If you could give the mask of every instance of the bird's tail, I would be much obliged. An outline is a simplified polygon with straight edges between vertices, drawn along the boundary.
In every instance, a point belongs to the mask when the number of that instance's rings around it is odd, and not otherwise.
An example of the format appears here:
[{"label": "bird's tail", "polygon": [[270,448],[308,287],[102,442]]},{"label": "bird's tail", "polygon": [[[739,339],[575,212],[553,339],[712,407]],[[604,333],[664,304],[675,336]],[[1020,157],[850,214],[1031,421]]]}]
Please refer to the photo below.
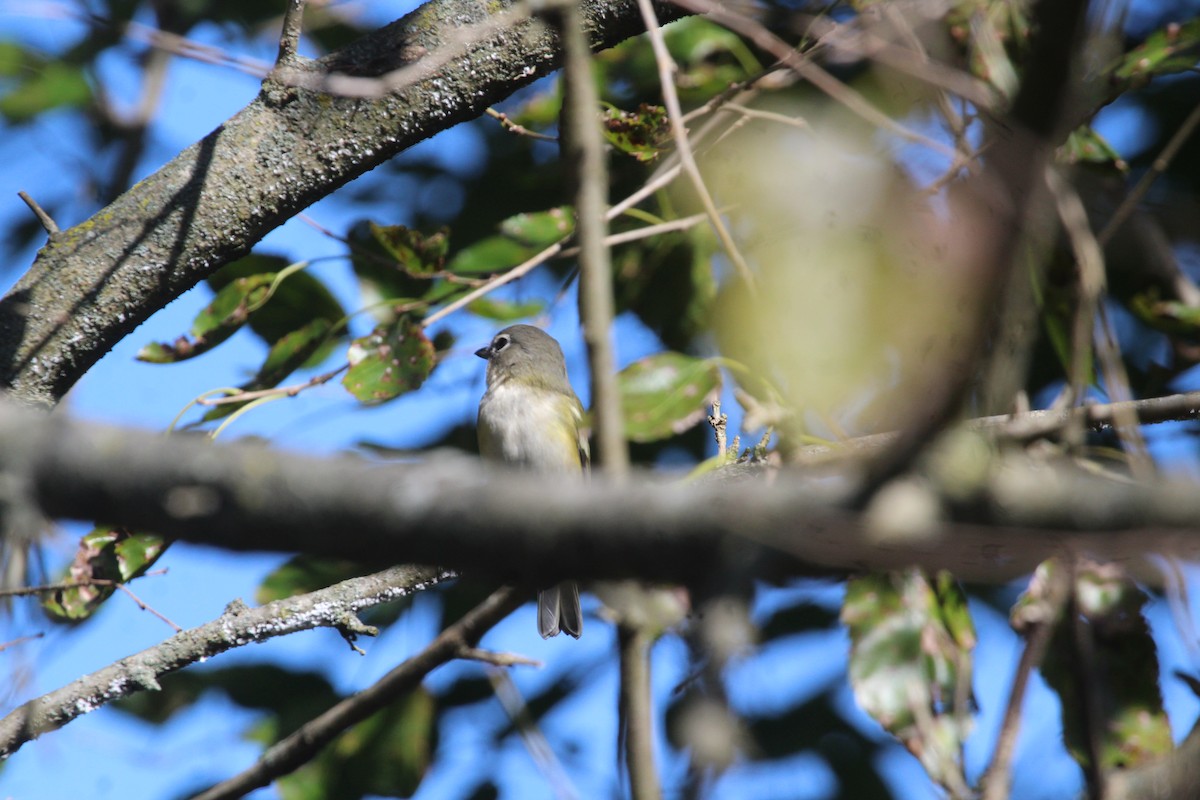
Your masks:
[{"label": "bird's tail", "polygon": [[575,638],[581,637],[583,622],[578,587],[574,581],[564,581],[553,587],[538,592],[538,625],[540,635],[544,638],[550,638],[564,632]]}]

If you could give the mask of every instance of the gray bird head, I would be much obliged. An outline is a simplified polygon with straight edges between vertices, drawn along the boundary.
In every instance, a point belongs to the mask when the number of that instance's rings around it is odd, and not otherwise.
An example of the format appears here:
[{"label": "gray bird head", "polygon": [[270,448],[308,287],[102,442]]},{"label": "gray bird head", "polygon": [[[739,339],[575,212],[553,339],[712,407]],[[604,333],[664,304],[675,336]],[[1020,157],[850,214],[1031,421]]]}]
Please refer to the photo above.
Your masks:
[{"label": "gray bird head", "polygon": [[515,378],[522,384],[543,386],[557,390],[570,390],[563,353],[557,341],[539,328],[523,324],[508,327],[497,333],[488,346],[475,351],[476,355],[488,361],[487,379],[489,387],[499,381]]}]

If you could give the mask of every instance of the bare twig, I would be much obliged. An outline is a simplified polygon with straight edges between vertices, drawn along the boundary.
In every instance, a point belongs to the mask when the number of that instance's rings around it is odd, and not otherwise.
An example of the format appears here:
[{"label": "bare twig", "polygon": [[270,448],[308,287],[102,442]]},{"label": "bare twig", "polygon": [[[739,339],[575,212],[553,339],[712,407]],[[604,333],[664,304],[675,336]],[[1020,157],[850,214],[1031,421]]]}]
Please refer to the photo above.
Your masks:
[{"label": "bare twig", "polygon": [[1183,122],[1151,166],[1116,210],[1105,226],[1096,237],[1101,246],[1106,245],[1120,227],[1130,216],[1155,180],[1166,171],[1170,163],[1200,123],[1200,105],[1197,105]]},{"label": "bare twig", "polygon": [[538,725],[531,715],[518,689],[506,672],[498,669],[487,672],[496,696],[516,728],[531,757],[550,785],[554,795],[561,800],[577,800],[579,795]]},{"label": "bare twig", "polygon": [[19,191],[18,195],[27,205],[37,218],[45,231],[49,234],[56,234],[60,230],[55,222],[45,210],[25,191]]},{"label": "bare twig", "polygon": [[721,217],[696,163],[682,118],[683,114],[674,83],[676,66],[667,49],[651,0],[638,0],[638,5],[646,25],[658,69],[662,93],[678,155],[683,168],[689,177],[693,187],[726,254],[737,270],[741,279],[753,296],[755,284],[754,276]]},{"label": "bare twig", "polygon": [[526,136],[541,141],[554,142],[558,141],[557,137],[530,130],[514,122],[504,113],[489,107],[485,113],[489,116],[498,121],[504,129],[516,134]]},{"label": "bare twig", "polygon": [[593,431],[600,468],[618,479],[628,473],[629,463],[612,343],[614,306],[610,253],[605,245],[608,175],[605,146],[596,118],[599,102],[591,67],[591,51],[583,30],[583,20],[577,0],[561,0],[552,18],[559,25],[564,52],[564,97],[561,128],[564,132],[564,157],[567,169],[575,181],[580,274],[579,305],[590,370]]},{"label": "bare twig", "polygon": [[952,159],[955,155],[954,149],[898,122],[879,110],[858,92],[797,51],[754,19],[740,13],[729,5],[709,0],[671,0],[677,5],[692,12],[707,15],[714,21],[747,38],[854,113],[871,123],[906,140],[919,143]]},{"label": "bare twig", "polygon": [[1030,676],[1042,663],[1057,624],[1062,614],[1072,587],[1066,569],[1055,567],[1049,573],[1049,582],[1044,600],[1038,607],[1044,614],[1043,618],[1031,621],[1026,634],[1026,641],[1008,697],[996,746],[990,763],[981,781],[983,800],[1010,800],[1012,761],[1020,726],[1023,700]]},{"label": "bare twig", "polygon": [[210,398],[204,397],[195,401],[199,404],[206,406],[217,406],[240,403],[270,397],[294,397],[306,390],[326,383],[350,367],[349,363],[345,363],[334,369],[316,376],[304,382],[282,387],[276,387],[260,390],[235,392],[219,397]]},{"label": "bare twig", "polygon": [[458,657],[469,660],[473,660],[499,667],[518,666],[529,666],[539,668],[543,667],[542,662],[523,656],[511,653],[490,651],[474,647],[465,647],[458,652]]},{"label": "bare twig", "polygon": [[288,64],[297,57],[299,42],[303,29],[303,17],[306,0],[287,0],[287,5],[283,18],[278,52],[276,60],[277,64]]},{"label": "bare twig", "polygon": [[10,648],[43,638],[45,634],[41,632],[24,636],[5,642],[0,643],[0,653]]},{"label": "bare twig", "polygon": [[255,789],[266,786],[278,777],[288,774],[309,761],[337,736],[416,687],[430,671],[456,658],[465,648],[473,647],[489,629],[523,603],[522,593],[511,588],[502,588],[441,633],[422,651],[395,668],[372,686],[338,703],[268,749],[254,766],[196,796],[193,800],[214,800],[240,797]]},{"label": "bare twig", "polygon": [[125,583],[121,582],[114,585],[133,600],[143,611],[147,611],[161,620],[173,629],[177,633],[182,632],[182,628],[164,615],[146,603],[138,597]]},{"label": "bare twig", "polygon": [[644,628],[638,625],[621,622],[617,627],[620,673],[619,707],[624,726],[624,756],[630,779],[630,797],[634,800],[659,800],[662,796],[653,751],[653,719],[651,706],[650,659],[651,642]]},{"label": "bare twig", "polygon": [[[1132,394],[1116,340],[1101,302],[1105,283],[1103,251],[1100,244],[1092,233],[1082,201],[1070,184],[1063,180],[1052,166],[1047,166],[1046,180],[1073,251],[1078,269],[1078,297],[1073,334],[1072,364],[1070,382],[1074,402],[1079,402],[1084,395],[1089,351],[1094,341],[1095,351],[1103,371],[1105,386],[1110,396],[1123,400],[1131,400]],[[1153,472],[1153,464],[1138,426],[1136,414],[1120,405],[1114,416],[1114,429],[1124,445],[1135,477],[1145,479]]]}]

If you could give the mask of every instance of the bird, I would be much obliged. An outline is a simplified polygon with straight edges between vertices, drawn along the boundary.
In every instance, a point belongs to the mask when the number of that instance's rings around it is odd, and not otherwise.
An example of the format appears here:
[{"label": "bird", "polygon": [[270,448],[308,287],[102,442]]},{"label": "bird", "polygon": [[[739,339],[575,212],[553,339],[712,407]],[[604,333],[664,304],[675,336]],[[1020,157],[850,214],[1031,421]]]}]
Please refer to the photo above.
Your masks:
[{"label": "bird", "polygon": [[[516,324],[497,332],[489,344],[474,353],[487,361],[486,388],[479,405],[477,432],[481,456],[488,461],[542,473],[583,474],[590,464],[590,450],[583,426],[584,410],[569,381],[562,349],[555,339],[534,325]],[[544,639],[563,633],[579,639],[583,625],[578,586],[574,581],[564,581],[538,592],[538,631]]]}]

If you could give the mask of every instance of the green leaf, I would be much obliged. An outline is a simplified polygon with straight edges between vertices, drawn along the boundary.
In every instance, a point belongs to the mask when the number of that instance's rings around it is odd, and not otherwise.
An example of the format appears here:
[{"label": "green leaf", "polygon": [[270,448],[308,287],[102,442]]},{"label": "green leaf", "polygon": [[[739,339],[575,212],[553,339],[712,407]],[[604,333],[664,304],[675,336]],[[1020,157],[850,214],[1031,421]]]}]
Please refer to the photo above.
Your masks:
[{"label": "green leaf", "polygon": [[261,583],[256,594],[256,602],[263,604],[318,590],[363,574],[363,564],[350,561],[321,558],[307,555],[300,555],[292,558],[271,572]]},{"label": "green leaf", "polygon": [[1183,24],[1173,22],[1153,33],[1139,46],[1122,55],[1115,64],[1112,73],[1114,78],[1130,87],[1137,87],[1149,82],[1151,77],[1192,70],[1200,56],[1200,19],[1193,19]]},{"label": "green leaf", "polygon": [[116,708],[153,724],[163,724],[208,693],[217,693],[243,708],[268,712],[272,717],[269,725],[271,736],[264,741],[271,743],[292,732],[303,723],[341,699],[326,678],[315,672],[299,672],[268,664],[254,664],[218,668],[190,669],[160,678],[161,689],[151,692],[137,692],[116,702]]},{"label": "green leaf", "polygon": [[971,653],[976,640],[964,593],[948,574],[942,573],[931,583],[919,569],[903,573],[875,574],[852,579],[848,584],[841,616],[851,636],[850,679],[859,705],[916,754],[932,779],[951,789],[966,785],[962,772],[962,744],[969,732]]},{"label": "green leaf", "polygon": [[346,389],[360,401],[369,404],[382,403],[418,388],[432,371],[434,364],[434,347],[419,325],[408,316],[402,316],[393,322],[376,328],[370,335],[352,341],[349,351],[350,367],[342,382]]},{"label": "green leaf", "polygon": [[719,394],[722,381],[720,371],[714,362],[673,352],[664,352],[643,359],[625,368],[618,376],[626,437],[633,442],[648,442],[664,439],[687,430],[705,418],[706,408]]},{"label": "green leaf", "polygon": [[154,534],[130,532],[126,529],[109,526],[97,526],[82,538],[65,582],[79,583],[74,587],[60,589],[43,599],[42,606],[52,619],[67,621],[78,621],[90,617],[108,597],[116,591],[116,586],[94,583],[100,581],[119,583],[127,582],[145,573],[165,551],[167,544],[163,538]]},{"label": "green leaf", "polygon": [[270,286],[276,277],[275,273],[264,273],[235,279],[221,289],[210,303],[196,316],[191,328],[192,339],[180,336],[173,344],[153,343],[142,348],[137,355],[138,360],[154,363],[174,363],[194,357],[208,351],[228,338],[246,323],[250,314],[266,297]]},{"label": "green leaf", "polygon": [[470,303],[467,308],[470,312],[482,317],[502,322],[508,322],[531,317],[537,315],[545,308],[545,303],[540,300],[532,300],[521,302],[517,302],[495,299],[486,295]]},{"label": "green leaf", "polygon": [[367,795],[391,797],[409,797],[415,792],[430,762],[436,743],[436,702],[422,686],[404,698],[389,705],[347,731],[315,759],[291,774],[279,779],[277,785],[284,800],[358,798]]},{"label": "green leaf", "polygon": [[[324,319],[314,319],[302,328],[284,336],[274,343],[254,378],[238,387],[243,391],[250,392],[273,388],[298,369],[313,362],[314,354],[324,354],[330,341],[331,323]],[[209,408],[201,418],[200,423],[210,422],[227,417],[251,401],[225,403]]]},{"label": "green leaf", "polygon": [[603,120],[603,132],[608,142],[618,150],[644,163],[657,158],[671,141],[670,127],[665,107],[642,103],[636,112],[628,112],[615,107],[605,109]]},{"label": "green leaf", "polygon": [[92,100],[92,92],[81,67],[62,61],[50,61],[10,43],[4,43],[0,52],[0,74],[15,80],[5,81],[12,87],[0,97],[0,113],[11,122],[18,123],[27,121],[49,110],[62,107],[82,107]]},{"label": "green leaf", "polygon": [[444,268],[449,245],[449,229],[445,228],[428,235],[402,225],[384,226],[371,222],[368,229],[375,240],[405,273],[414,276],[431,276],[439,272]]},{"label": "green leaf", "polygon": [[[337,325],[347,315],[341,304],[322,281],[304,269],[289,273],[276,287],[269,301],[250,314],[248,325],[270,348],[281,338],[303,327],[315,319],[323,319]],[[279,273],[289,266],[289,260],[276,256],[253,253],[226,266],[207,279],[207,283],[215,292],[219,292],[238,278],[250,278],[257,274]],[[328,353],[321,353],[313,358],[314,363]]]},{"label": "green leaf", "polygon": [[570,207],[557,207],[544,212],[518,214],[501,222],[499,235],[487,237],[457,252],[446,268],[448,272],[458,275],[470,275],[503,273],[519,265],[537,253],[572,233],[574,229],[574,217]]},{"label": "green leaf", "polygon": [[1129,166],[1104,138],[1090,126],[1084,125],[1069,134],[1067,141],[1059,149],[1057,155],[1060,162],[1071,164],[1086,163],[1108,165],[1123,173],[1128,172]]},{"label": "green leaf", "polygon": [[697,334],[711,326],[717,291],[712,265],[716,239],[704,228],[631,242],[614,250],[614,292],[618,311],[631,311],[661,339],[669,349],[684,350]]},{"label": "green leaf", "polygon": [[508,218],[501,222],[500,227],[501,234],[519,243],[533,248],[542,249],[571,234],[574,229],[574,213],[571,207],[563,206],[536,213],[522,213]]},{"label": "green leaf", "polygon": [[447,267],[448,272],[459,275],[496,274],[505,272],[519,265],[538,252],[539,248],[529,247],[504,236],[497,235],[483,239],[468,247],[457,252]]},{"label": "green leaf", "polygon": [[331,323],[326,319],[319,318],[313,320],[303,327],[280,338],[271,348],[263,364],[248,390],[268,388],[274,387],[297,369],[306,364],[314,353],[318,351],[327,340],[331,331]]},{"label": "green leaf", "polygon": [[[1147,596],[1117,568],[1107,564],[1082,567],[1076,574],[1069,614],[1059,615],[1041,672],[1063,704],[1063,736],[1070,754],[1082,765],[1088,765],[1088,735],[1099,734],[1094,743],[1102,771],[1137,768],[1173,751],[1173,741],[1159,686],[1159,668],[1156,646],[1142,611]],[[1046,585],[1050,569],[1062,569],[1055,564],[1040,565],[1029,590],[1016,607],[1022,610],[1035,601],[1040,586]],[[1080,636],[1087,638],[1086,653],[1080,647]],[[1090,679],[1082,682],[1079,677],[1085,670]],[[1090,731],[1082,722],[1092,718]]]}]

